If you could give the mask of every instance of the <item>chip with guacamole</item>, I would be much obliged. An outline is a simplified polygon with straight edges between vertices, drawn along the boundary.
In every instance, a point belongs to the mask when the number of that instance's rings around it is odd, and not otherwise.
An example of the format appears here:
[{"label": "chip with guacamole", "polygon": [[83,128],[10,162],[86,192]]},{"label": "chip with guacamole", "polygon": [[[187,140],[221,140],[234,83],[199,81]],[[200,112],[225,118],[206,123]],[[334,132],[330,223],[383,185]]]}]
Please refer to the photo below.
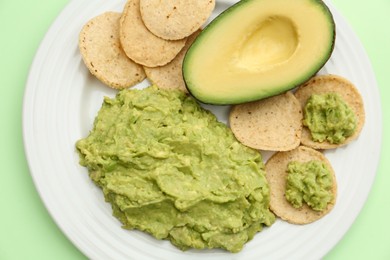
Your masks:
[{"label": "chip with guacamole", "polygon": [[114,99],[106,97],[94,122],[94,126],[87,137],[78,141],[76,145],[80,158],[80,164],[88,168],[90,177],[103,191],[106,201],[112,204],[113,215],[121,221],[125,229],[137,229],[149,233],[158,239],[166,239],[182,250],[193,248],[223,248],[232,252],[237,252],[265,226],[270,226],[275,220],[275,216],[269,210],[270,194],[260,153],[239,143],[225,124],[219,122],[212,113],[204,109],[191,97],[179,91],[162,90],[152,86],[141,90],[121,90]]},{"label": "chip with guacamole", "polygon": [[311,223],[318,220],[328,214],[333,209],[336,202],[337,194],[337,182],[335,173],[330,162],[323,153],[314,149],[302,145],[292,150],[274,153],[267,161],[265,166],[266,176],[270,186],[270,208],[275,215],[290,223],[303,225]]},{"label": "chip with guacamole", "polygon": [[336,75],[329,74],[325,75],[318,75],[313,77],[308,81],[297,88],[294,94],[300,103],[304,114],[303,126],[301,138],[301,144],[315,149],[332,149],[346,145],[358,138],[363,128],[365,121],[365,113],[363,99],[355,85],[347,79]]}]

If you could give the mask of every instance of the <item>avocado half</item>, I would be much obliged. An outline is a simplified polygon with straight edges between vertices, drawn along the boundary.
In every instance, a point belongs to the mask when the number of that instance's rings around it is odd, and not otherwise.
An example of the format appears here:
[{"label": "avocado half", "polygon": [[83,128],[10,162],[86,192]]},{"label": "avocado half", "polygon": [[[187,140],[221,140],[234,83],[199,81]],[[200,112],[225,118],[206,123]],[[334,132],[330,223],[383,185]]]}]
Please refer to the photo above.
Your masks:
[{"label": "avocado half", "polygon": [[320,0],[242,0],[224,11],[209,24],[204,29],[191,46],[187,52],[183,62],[183,78],[190,93],[201,102],[212,104],[237,104],[252,101],[279,94],[300,85],[318,72],[331,56],[335,41],[335,25],[332,14],[326,5]]}]

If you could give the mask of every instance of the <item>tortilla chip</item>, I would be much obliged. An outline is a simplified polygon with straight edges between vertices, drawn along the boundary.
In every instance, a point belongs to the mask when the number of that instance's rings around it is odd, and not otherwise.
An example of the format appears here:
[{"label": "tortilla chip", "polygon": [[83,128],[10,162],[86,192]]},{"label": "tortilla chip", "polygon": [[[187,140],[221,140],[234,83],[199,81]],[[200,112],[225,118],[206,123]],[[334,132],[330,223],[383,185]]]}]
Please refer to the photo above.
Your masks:
[{"label": "tortilla chip", "polygon": [[79,47],[82,58],[85,64],[91,73],[102,82],[110,87],[117,89],[123,89],[134,85],[142,81],[146,76],[141,66],[135,63],[127,57],[120,45],[119,36],[119,20],[122,14],[114,12],[107,12],[93,18],[86,23],[79,34]]},{"label": "tortilla chip", "polygon": [[163,66],[157,67],[144,67],[144,69],[148,79],[157,86],[162,89],[178,89],[186,93],[188,93],[182,74],[182,65],[184,57],[188,49],[199,34],[201,30],[198,30],[190,36],[188,38],[185,46],[175,58],[169,63]]},{"label": "tortilla chip", "polygon": [[172,61],[185,45],[186,39],[174,41],[166,40],[158,37],[149,31],[145,26],[142,20],[140,12],[139,0],[128,0],[124,8],[122,16],[120,20],[120,40],[123,48],[127,56],[134,61],[139,64],[150,67],[162,66]]},{"label": "tortilla chip", "polygon": [[[303,146],[299,146],[299,147],[291,151],[275,153],[266,163],[265,169],[267,178],[270,188],[270,208],[277,216],[286,221],[293,224],[307,224],[315,221],[321,218],[330,212],[333,208],[336,201],[337,191],[337,183],[334,171],[330,163],[322,153],[311,148]],[[333,186],[332,191],[334,200],[329,203],[326,209],[322,211],[316,211],[310,208],[305,202],[301,208],[295,208],[286,200],[285,196],[287,173],[287,164],[292,161],[307,162],[311,160],[315,160],[323,162],[330,171],[333,177]]]},{"label": "tortilla chip", "polygon": [[359,135],[363,127],[365,120],[365,114],[363,100],[357,88],[348,80],[339,76],[333,75],[320,75],[312,78],[307,82],[302,85],[296,90],[295,95],[301,105],[302,111],[307,101],[312,94],[323,94],[333,92],[338,93],[354,112],[357,119],[357,124],[356,129],[353,135],[348,137],[343,143],[337,144],[333,144],[327,141],[321,142],[312,141],[310,130],[305,126],[303,127],[302,132],[301,143],[306,146],[316,149],[333,149],[345,145],[358,138]]},{"label": "tortilla chip", "polygon": [[173,40],[177,40],[182,39],[190,35],[200,28],[206,21],[211,14],[215,6],[215,0],[184,0],[178,1],[140,0],[140,12],[145,25],[152,33],[164,39]]},{"label": "tortilla chip", "polygon": [[302,111],[299,103],[290,91],[285,93],[265,99],[257,101],[233,106],[230,113],[229,120],[230,126],[234,134],[239,141],[248,146],[257,149],[275,151],[285,151],[294,149],[300,144],[300,140],[302,127]]}]

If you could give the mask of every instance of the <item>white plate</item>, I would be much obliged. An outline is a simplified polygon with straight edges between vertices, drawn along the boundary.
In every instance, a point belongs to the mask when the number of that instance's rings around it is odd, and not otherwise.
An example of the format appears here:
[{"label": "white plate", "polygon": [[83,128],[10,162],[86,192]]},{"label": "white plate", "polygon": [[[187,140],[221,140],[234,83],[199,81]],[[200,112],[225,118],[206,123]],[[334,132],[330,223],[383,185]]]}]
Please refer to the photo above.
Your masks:
[{"label": "white plate", "polygon": [[[364,204],[375,176],[379,158],[382,130],[380,100],[375,78],[369,61],[360,42],[340,14],[331,6],[337,26],[337,38],[334,54],[320,73],[334,73],[345,77],[354,82],[363,96],[366,112],[366,123],[358,140],[345,147],[326,153],[336,172],[338,183],[338,197],[336,205],[331,213],[315,223],[303,226],[293,225],[279,220],[272,226],[259,233],[237,254],[231,254],[221,250],[192,250],[181,252],[166,241],[159,241],[142,232],[124,230],[112,215],[110,205],[105,202],[101,191],[90,181],[86,169],[78,165],[78,157],[74,145],[77,140],[87,135],[92,126],[93,120],[100,107],[104,95],[114,96],[115,91],[104,86],[89,74],[81,59],[78,49],[78,34],[83,24],[89,19],[106,11],[121,11],[124,5],[124,0],[97,1],[87,0],[75,0],[70,2],[53,24],[42,42],[32,65],[25,92],[23,114],[23,129],[25,149],[31,173],[38,191],[53,219],[72,242],[88,257],[94,259],[242,259],[317,259],[325,255],[341,238],[352,224]],[[214,16],[235,1],[218,1]],[[226,121],[226,109],[217,109],[216,112],[221,120]],[[140,86],[147,86],[148,82],[143,82]]]}]

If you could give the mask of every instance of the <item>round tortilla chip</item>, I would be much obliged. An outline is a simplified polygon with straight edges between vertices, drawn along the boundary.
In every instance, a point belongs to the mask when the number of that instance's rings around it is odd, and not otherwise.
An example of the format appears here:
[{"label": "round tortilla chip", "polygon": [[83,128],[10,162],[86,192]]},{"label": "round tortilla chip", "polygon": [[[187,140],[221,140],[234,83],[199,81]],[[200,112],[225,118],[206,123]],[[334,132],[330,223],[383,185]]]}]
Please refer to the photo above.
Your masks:
[{"label": "round tortilla chip", "polygon": [[187,41],[184,48],[180,52],[171,62],[163,66],[155,67],[144,67],[144,69],[148,79],[157,86],[162,89],[178,89],[186,93],[188,93],[182,74],[182,65],[184,57],[188,49],[199,34],[202,30],[199,30],[194,33],[188,37]]},{"label": "round tortilla chip", "polygon": [[363,127],[365,120],[365,114],[363,100],[356,87],[348,80],[342,77],[334,75],[320,75],[312,78],[307,82],[297,88],[295,95],[299,101],[303,110],[304,107],[307,101],[312,94],[338,93],[354,112],[357,119],[357,124],[355,132],[342,143],[338,144],[333,144],[327,141],[321,142],[312,141],[310,130],[305,126],[303,127],[302,132],[301,143],[306,146],[316,149],[333,149],[347,144],[356,139],[359,135]]},{"label": "round tortilla chip", "polygon": [[127,56],[134,61],[139,64],[150,67],[162,66],[172,61],[175,57],[185,45],[186,39],[183,39],[175,41],[166,40],[156,36],[146,28],[142,20],[140,12],[139,0],[128,0],[124,8],[120,22],[120,40],[123,48]]},{"label": "round tortilla chip", "polygon": [[82,58],[85,64],[91,73],[102,82],[110,87],[117,89],[123,89],[134,85],[142,81],[146,76],[142,67],[128,58],[121,47],[119,37],[119,20],[122,14],[114,12],[106,12],[88,21],[83,27],[79,35],[79,47]]},{"label": "round tortilla chip", "polygon": [[[322,153],[311,148],[303,146],[300,146],[295,149],[290,151],[275,153],[266,163],[265,169],[266,173],[266,177],[270,187],[270,208],[277,216],[286,221],[293,224],[307,224],[315,221],[321,218],[330,212],[333,208],[336,201],[337,191],[337,183],[334,171],[329,161]],[[292,161],[307,162],[312,160],[323,161],[333,176],[333,186],[332,191],[334,199],[330,202],[325,210],[321,211],[316,211],[310,208],[305,202],[301,208],[295,208],[286,200],[285,196],[287,173],[287,164]]]},{"label": "round tortilla chip", "polygon": [[206,21],[211,14],[215,6],[215,0],[173,0],[169,1],[151,0],[140,0],[140,10],[143,21],[146,27],[154,34],[164,39],[173,40],[178,40],[186,37],[190,35],[200,28]]},{"label": "round tortilla chip", "polygon": [[229,119],[230,127],[236,138],[245,145],[256,149],[272,151],[285,151],[294,149],[300,144],[300,140],[302,127],[302,111],[299,103],[291,92],[286,93],[261,100],[253,102],[241,104],[233,106],[230,112]]}]

